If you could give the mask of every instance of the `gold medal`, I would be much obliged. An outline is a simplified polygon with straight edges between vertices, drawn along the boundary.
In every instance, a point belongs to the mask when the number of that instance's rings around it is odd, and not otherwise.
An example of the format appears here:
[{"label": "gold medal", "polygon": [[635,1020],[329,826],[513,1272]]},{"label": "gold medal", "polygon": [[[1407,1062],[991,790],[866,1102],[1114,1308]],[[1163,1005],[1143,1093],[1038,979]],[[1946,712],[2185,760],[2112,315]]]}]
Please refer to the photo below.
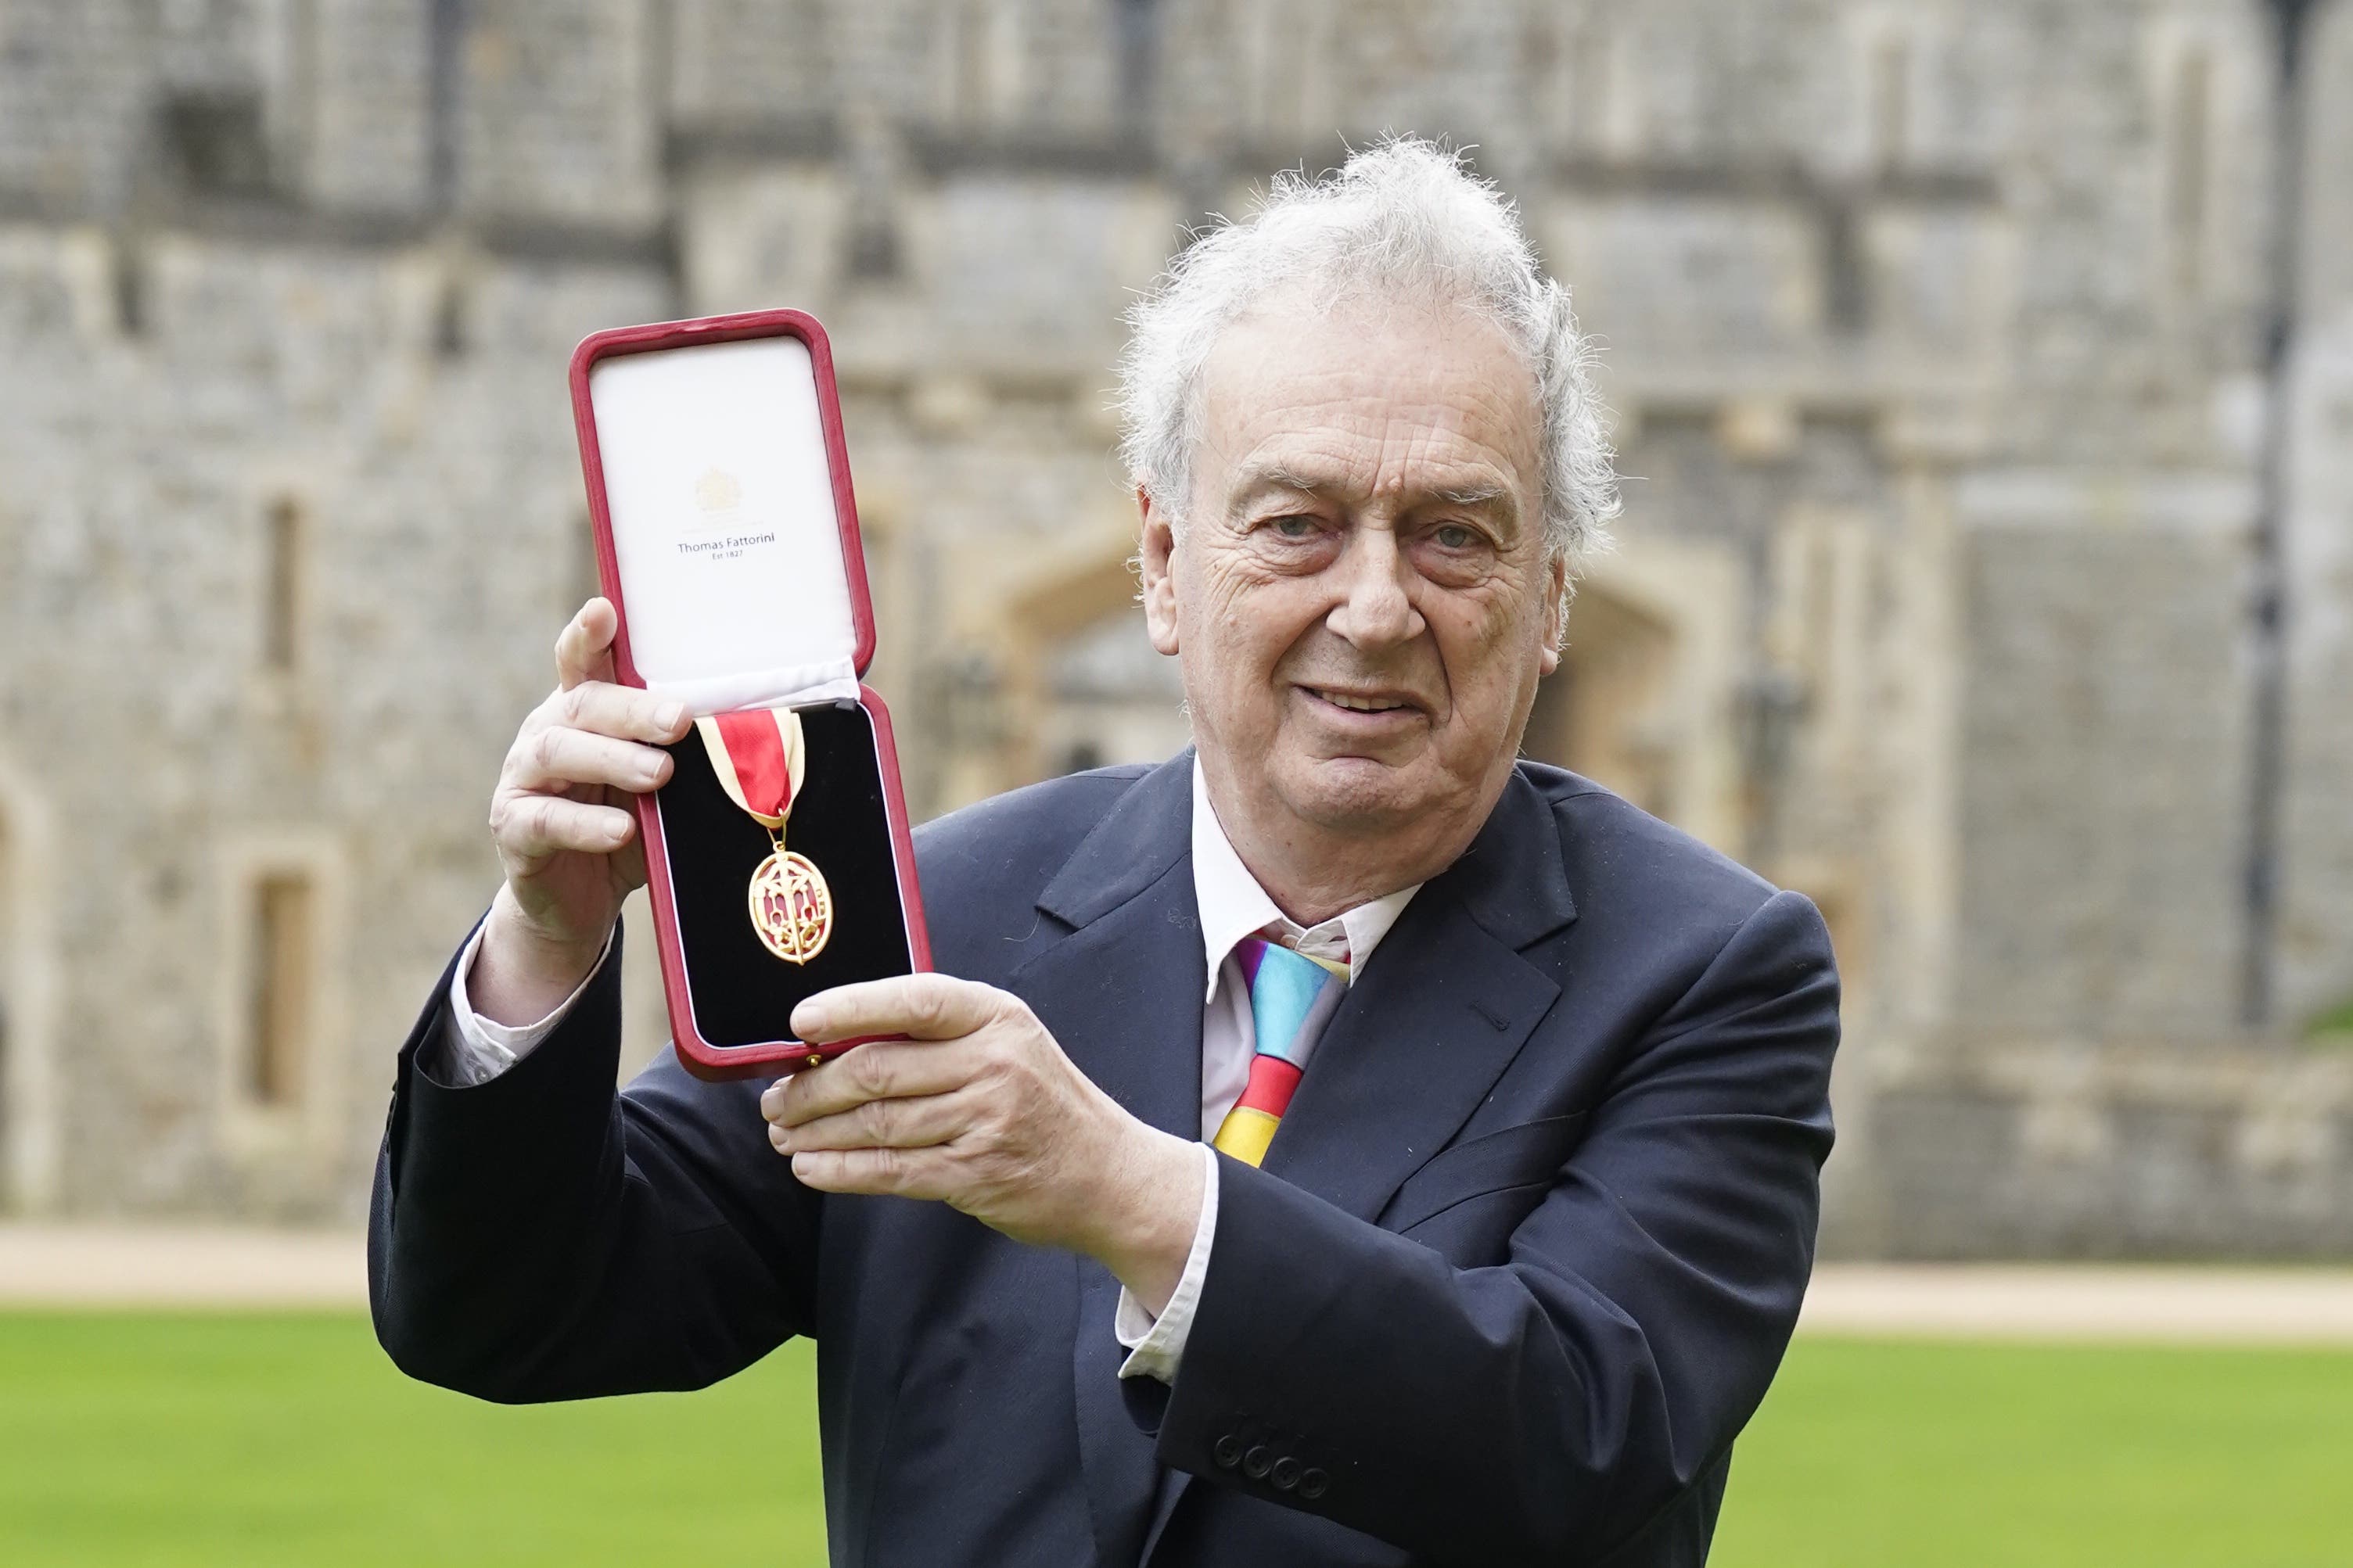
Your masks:
[{"label": "gold medal", "polygon": [[780,834],[775,838],[776,849],[754,871],[748,889],[752,923],[764,944],[778,957],[795,964],[806,963],[822,951],[829,938],[833,916],[829,889],[821,872],[802,855],[785,849]]},{"label": "gold medal", "polygon": [[768,830],[774,850],[754,872],[748,889],[748,915],[760,942],[777,958],[799,966],[818,956],[830,938],[834,916],[833,900],[823,874],[807,858],[785,847],[785,832],[791,805],[799,796],[806,772],[805,744],[798,714],[785,709],[712,715],[695,721],[716,775],[730,799]]}]

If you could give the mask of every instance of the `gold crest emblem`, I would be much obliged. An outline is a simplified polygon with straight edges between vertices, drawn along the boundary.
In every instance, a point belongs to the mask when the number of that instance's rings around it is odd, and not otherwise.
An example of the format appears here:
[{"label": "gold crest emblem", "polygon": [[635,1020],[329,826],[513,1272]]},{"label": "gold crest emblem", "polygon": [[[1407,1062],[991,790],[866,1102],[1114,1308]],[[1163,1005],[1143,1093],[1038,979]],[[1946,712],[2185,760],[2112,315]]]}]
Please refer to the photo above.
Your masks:
[{"label": "gold crest emblem", "polygon": [[802,855],[784,849],[779,839],[776,852],[762,862],[750,881],[749,900],[751,920],[762,942],[776,957],[798,966],[815,959],[828,944],[834,921],[830,890],[820,871]]},{"label": "gold crest emblem", "polygon": [[705,513],[730,511],[740,506],[743,497],[742,485],[734,476],[716,467],[707,468],[693,485],[696,506]]}]

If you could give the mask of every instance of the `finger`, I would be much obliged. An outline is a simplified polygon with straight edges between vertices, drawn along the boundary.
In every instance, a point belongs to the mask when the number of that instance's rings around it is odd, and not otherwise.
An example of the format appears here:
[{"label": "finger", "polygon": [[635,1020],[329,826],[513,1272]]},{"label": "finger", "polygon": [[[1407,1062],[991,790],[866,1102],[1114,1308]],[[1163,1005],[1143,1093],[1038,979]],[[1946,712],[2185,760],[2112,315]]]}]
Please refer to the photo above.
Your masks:
[{"label": "finger", "polygon": [[617,614],[609,601],[600,596],[590,598],[559,635],[554,647],[560,687],[566,689],[590,680],[612,680],[614,673],[610,649],[618,629]]},{"label": "finger", "polygon": [[643,689],[599,680],[562,689],[543,710],[553,727],[571,728],[620,739],[663,744],[681,739],[690,722],[683,704]]},{"label": "finger", "polygon": [[818,1191],[938,1199],[951,1194],[952,1159],[940,1149],[870,1148],[808,1152],[791,1155],[793,1175],[804,1185]]},{"label": "finger", "polygon": [[976,1065],[971,1053],[944,1043],[900,1044],[880,1041],[869,1043],[818,1068],[807,1068],[778,1082],[762,1094],[762,1112],[770,1121],[795,1128],[872,1101],[940,1095],[969,1083]]},{"label": "finger", "polygon": [[916,1149],[944,1144],[970,1129],[974,1111],[965,1096],[953,1092],[915,1098],[870,1100],[837,1114],[823,1116],[798,1125],[772,1123],[768,1131],[772,1146],[787,1154],[811,1151],[874,1148]]},{"label": "finger", "polygon": [[666,782],[673,769],[670,754],[654,747],[571,728],[551,727],[536,731],[518,746],[518,756],[509,782],[526,791],[559,791],[583,784],[608,785],[636,793],[646,793]]},{"label": "finger", "polygon": [[907,975],[843,986],[807,998],[795,1009],[791,1021],[796,1038],[812,1044],[872,1036],[903,1035],[918,1040],[948,1040],[967,1035],[1002,1016],[1010,997],[992,987],[941,973]]},{"label": "finger", "polygon": [[530,860],[563,851],[607,854],[627,843],[635,830],[634,815],[621,808],[570,800],[557,795],[522,794],[501,797],[491,825],[497,842],[507,851]]}]

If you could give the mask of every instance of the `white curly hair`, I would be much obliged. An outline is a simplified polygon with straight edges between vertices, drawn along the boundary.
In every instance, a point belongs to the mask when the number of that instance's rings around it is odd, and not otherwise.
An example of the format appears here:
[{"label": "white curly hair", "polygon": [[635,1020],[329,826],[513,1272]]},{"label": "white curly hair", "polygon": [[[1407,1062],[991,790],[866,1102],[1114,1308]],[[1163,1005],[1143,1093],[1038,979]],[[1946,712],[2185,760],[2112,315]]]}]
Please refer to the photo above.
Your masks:
[{"label": "white curly hair", "polygon": [[1201,432],[1200,372],[1220,332],[1275,289],[1303,283],[1314,310],[1372,291],[1433,294],[1491,321],[1515,348],[1536,380],[1543,426],[1540,438],[1544,521],[1549,550],[1575,574],[1608,541],[1608,524],[1620,510],[1613,459],[1590,374],[1591,349],[1577,329],[1567,288],[1542,274],[1514,204],[1466,167],[1463,153],[1423,138],[1393,137],[1353,153],[1337,172],[1312,179],[1302,173],[1281,174],[1250,216],[1201,232],[1126,316],[1132,336],[1120,362],[1121,452],[1133,481],[1181,524],[1190,498],[1191,458]]}]

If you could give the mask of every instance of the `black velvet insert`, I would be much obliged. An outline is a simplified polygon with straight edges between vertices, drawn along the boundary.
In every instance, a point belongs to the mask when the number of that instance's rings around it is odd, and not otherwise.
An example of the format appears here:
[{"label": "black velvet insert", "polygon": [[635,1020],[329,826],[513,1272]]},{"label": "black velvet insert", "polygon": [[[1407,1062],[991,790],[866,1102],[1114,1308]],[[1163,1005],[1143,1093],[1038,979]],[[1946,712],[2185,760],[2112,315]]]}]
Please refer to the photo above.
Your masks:
[{"label": "black velvet insert", "polygon": [[799,966],[776,958],[760,941],[748,916],[747,891],[752,874],[773,849],[766,830],[729,799],[713,771],[698,729],[670,749],[676,764],[671,780],[658,794],[670,863],[681,942],[697,1026],[706,1041],[716,1047],[744,1047],[789,1039],[789,1015],[801,999],[836,985],[911,973],[912,965],[871,717],[855,702],[799,710],[807,762],[800,797],[792,804],[784,841],[822,872],[832,894],[835,920],[829,942],[815,959]]}]

